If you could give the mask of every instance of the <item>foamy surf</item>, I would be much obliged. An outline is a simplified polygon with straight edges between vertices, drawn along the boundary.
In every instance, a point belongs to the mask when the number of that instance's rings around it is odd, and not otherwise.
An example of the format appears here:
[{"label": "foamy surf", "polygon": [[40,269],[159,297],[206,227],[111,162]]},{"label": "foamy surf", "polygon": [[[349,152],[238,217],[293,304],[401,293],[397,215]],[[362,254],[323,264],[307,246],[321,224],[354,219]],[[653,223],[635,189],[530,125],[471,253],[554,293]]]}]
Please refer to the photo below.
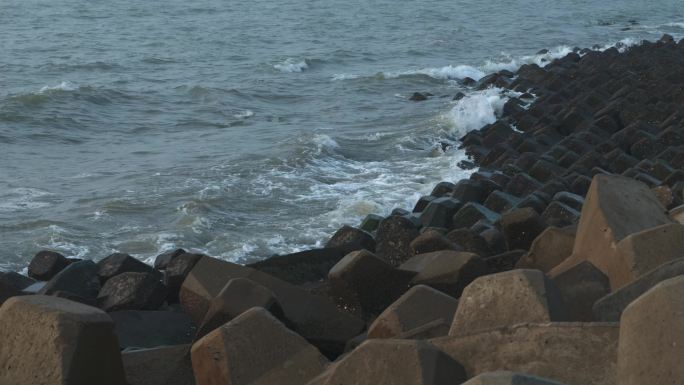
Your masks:
[{"label": "foamy surf", "polygon": [[41,88],[37,93],[42,94],[51,92],[56,91],[74,91],[78,89],[77,85],[69,81],[63,81],[57,85],[53,86],[45,86]]},{"label": "foamy surf", "polygon": [[288,58],[280,63],[274,64],[273,67],[277,70],[283,73],[298,73],[303,71],[309,68],[309,66],[306,60],[299,60],[292,58]]}]

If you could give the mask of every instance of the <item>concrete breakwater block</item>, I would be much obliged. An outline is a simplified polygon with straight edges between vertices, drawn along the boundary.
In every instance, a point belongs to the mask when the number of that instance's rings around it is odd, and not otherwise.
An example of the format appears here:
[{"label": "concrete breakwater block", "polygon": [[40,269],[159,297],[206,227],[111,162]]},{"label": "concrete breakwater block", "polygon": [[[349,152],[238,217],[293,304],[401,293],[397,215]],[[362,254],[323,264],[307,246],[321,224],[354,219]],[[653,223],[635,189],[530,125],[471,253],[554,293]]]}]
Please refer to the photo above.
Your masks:
[{"label": "concrete breakwater block", "polygon": [[370,340],[365,342],[349,354],[333,364],[322,374],[306,385],[335,385],[339,384],[372,385],[384,384],[401,385],[451,385],[461,383],[466,379],[464,370],[460,363],[454,360],[425,341],[416,341],[387,339],[388,340]]},{"label": "concrete breakwater block", "polygon": [[94,384],[109,385],[127,385],[112,318],[99,309],[60,298],[40,295],[14,297],[9,299],[0,308],[0,384],[49,384],[72,385]]},{"label": "concrete breakwater block", "polygon": [[300,336],[290,330],[263,308],[252,308],[221,327],[211,332],[193,344],[191,351],[192,364],[197,385],[268,385],[272,384],[291,385],[300,385],[306,383],[323,371],[328,361],[317,349]]},{"label": "concrete breakwater block", "polygon": [[468,334],[478,331],[523,323],[541,323],[555,321],[564,321],[566,317],[566,312],[559,293],[555,286],[541,271],[519,269],[480,277],[467,286],[460,298],[458,306],[449,335],[454,336]]},{"label": "concrete breakwater block", "polygon": [[463,365],[469,378],[482,373],[504,369],[553,379],[569,385],[618,385],[616,378],[617,354],[619,331],[618,325],[614,323],[543,323],[539,324],[523,324],[503,327],[461,336],[442,337],[429,340],[432,344]]}]

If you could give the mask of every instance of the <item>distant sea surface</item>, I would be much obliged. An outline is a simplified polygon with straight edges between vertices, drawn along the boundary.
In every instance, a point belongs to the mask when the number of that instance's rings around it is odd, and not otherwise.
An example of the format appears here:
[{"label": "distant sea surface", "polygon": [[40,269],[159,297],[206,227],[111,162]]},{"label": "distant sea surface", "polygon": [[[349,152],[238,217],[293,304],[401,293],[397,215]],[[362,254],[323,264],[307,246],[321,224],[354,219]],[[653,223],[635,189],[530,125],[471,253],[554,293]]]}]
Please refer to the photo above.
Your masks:
[{"label": "distant sea surface", "polygon": [[[0,0],[0,269],[22,269],[39,249],[53,249],[70,256],[99,259],[117,250],[147,260],[170,248],[184,247],[240,263],[319,246],[342,224],[357,225],[367,213],[386,214],[394,207],[408,208],[440,180],[455,181],[469,174],[456,165],[465,157],[457,148],[441,149],[468,131],[493,121],[507,98],[496,89],[476,92],[461,85],[463,77],[477,78],[500,69],[514,70],[525,63],[543,64],[578,47],[624,47],[669,33],[680,39],[684,34],[684,10],[681,0],[645,1],[534,0],[494,1],[316,0],[264,1]],[[434,95],[427,101],[413,102],[408,99],[415,90]],[[459,91],[468,95],[458,102],[451,100]]]}]

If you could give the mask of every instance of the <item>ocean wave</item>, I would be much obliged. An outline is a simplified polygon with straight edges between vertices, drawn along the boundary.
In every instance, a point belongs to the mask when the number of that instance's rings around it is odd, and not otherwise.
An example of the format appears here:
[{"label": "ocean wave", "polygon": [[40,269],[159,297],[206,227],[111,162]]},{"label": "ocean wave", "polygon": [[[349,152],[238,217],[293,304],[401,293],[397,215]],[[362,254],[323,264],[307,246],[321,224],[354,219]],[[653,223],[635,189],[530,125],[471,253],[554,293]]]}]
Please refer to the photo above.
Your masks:
[{"label": "ocean wave", "polygon": [[487,124],[494,123],[503,110],[503,107],[508,98],[502,89],[498,88],[489,88],[482,91],[474,92],[457,101],[455,105],[448,113],[449,118],[453,124],[453,134],[461,136],[472,130],[480,128]]},{"label": "ocean wave", "polygon": [[45,86],[41,88],[38,92],[39,94],[43,94],[52,92],[69,91],[74,91],[78,89],[77,85],[69,81],[63,81],[59,84],[54,86]]},{"label": "ocean wave", "polygon": [[274,64],[273,68],[283,73],[298,73],[303,71],[309,68],[309,64],[308,64],[307,60],[300,60],[292,58],[288,58],[280,63]]},{"label": "ocean wave", "polygon": [[[461,80],[467,77],[478,80],[488,74],[504,70],[515,71],[525,64],[535,64],[542,67],[556,59],[561,58],[574,51],[573,47],[565,45],[560,45],[533,55],[527,55],[516,57],[501,52],[501,60],[486,60],[482,65],[470,65],[464,64],[439,67],[429,67],[412,70],[381,72],[371,75],[349,74],[336,74],[332,76],[332,81],[339,81],[363,78],[392,79],[419,75],[441,80]],[[624,38],[617,42],[595,47],[594,50],[603,51],[615,46],[621,53],[632,46],[640,44],[640,40],[633,38]]]},{"label": "ocean wave", "polygon": [[247,109],[246,109],[233,114],[233,116],[237,119],[246,119],[251,117],[255,115],[254,111]]}]

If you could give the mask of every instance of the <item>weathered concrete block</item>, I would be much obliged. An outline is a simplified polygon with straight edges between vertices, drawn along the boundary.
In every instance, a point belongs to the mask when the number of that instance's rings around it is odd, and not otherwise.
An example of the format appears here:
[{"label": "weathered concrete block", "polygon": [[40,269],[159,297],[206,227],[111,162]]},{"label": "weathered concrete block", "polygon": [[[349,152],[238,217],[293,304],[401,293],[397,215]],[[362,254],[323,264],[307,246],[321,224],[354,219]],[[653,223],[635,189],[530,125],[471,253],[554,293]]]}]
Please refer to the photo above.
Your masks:
[{"label": "weathered concrete block", "polygon": [[626,237],[617,244],[619,255],[625,265],[629,270],[631,281],[652,270],[662,264],[677,258],[684,256],[683,252],[684,248],[684,225],[676,223],[670,223],[641,231],[630,235]]},{"label": "weathered concrete block", "polygon": [[101,310],[64,299],[48,296],[36,295],[9,298],[0,309],[0,384],[44,384],[77,385],[90,384],[113,385],[126,385],[122,362],[111,318]]},{"label": "weathered concrete block", "polygon": [[629,305],[624,311],[620,320],[620,335],[618,357],[618,384],[623,385],[664,384],[680,385],[684,383],[684,367],[681,362],[684,355],[684,287],[684,275],[661,282]]},{"label": "weathered concrete block", "polygon": [[593,312],[595,319],[599,321],[618,322],[623,311],[630,303],[659,283],[663,281],[680,275],[684,275],[684,259],[677,259],[660,266],[629,284],[611,293],[596,301],[593,307]]},{"label": "weathered concrete block", "polygon": [[158,280],[157,276],[147,273],[137,272],[126,272],[108,279],[98,294],[97,300],[99,307],[106,311],[129,310],[157,310],[163,303],[167,294],[167,290],[164,284]]},{"label": "weathered concrete block", "polygon": [[458,304],[456,299],[436,290],[424,285],[419,285],[413,287],[393,303],[382,313],[376,319],[369,328],[368,338],[395,338],[415,329],[438,320],[450,325]]},{"label": "weathered concrete block", "polygon": [[325,248],[344,247],[350,251],[364,249],[374,252],[375,250],[375,241],[372,235],[365,231],[360,229],[345,225],[336,231],[335,233],[326,244]]},{"label": "weathered concrete block", "polygon": [[275,296],[271,290],[247,278],[236,278],[229,281],[226,285],[212,301],[201,325],[198,330],[196,338],[198,339],[248,310],[254,307],[260,307],[267,310],[282,321],[284,317],[282,309]]},{"label": "weathered concrete block", "polygon": [[536,237],[544,230],[546,226],[543,220],[533,208],[525,207],[508,212],[501,217],[501,227],[507,244],[508,250],[528,250]]},{"label": "weathered concrete block", "polygon": [[162,346],[188,344],[193,341],[197,328],[188,315],[182,312],[172,311],[137,311],[127,310],[108,313],[114,322],[114,329],[121,349],[134,348],[152,348]]},{"label": "weathered concrete block", "polygon": [[123,352],[122,355],[123,364],[125,369],[128,385],[195,385],[190,358],[190,345],[177,345],[173,346],[166,346],[150,349],[143,349]]},{"label": "weathered concrete block", "polygon": [[671,222],[664,209],[646,185],[632,179],[620,176],[597,174],[593,179],[583,206],[572,255],[549,273],[553,276],[586,259],[608,276],[613,290],[622,287],[635,279],[630,267],[621,256],[617,248],[617,243],[632,234]]},{"label": "weathered concrete block", "polygon": [[410,244],[419,234],[418,228],[415,223],[403,216],[390,216],[381,221],[376,232],[376,255],[389,261],[392,265],[397,266],[412,256],[410,248]]},{"label": "weathered concrete block", "polygon": [[299,385],[306,383],[323,371],[328,361],[317,349],[300,336],[288,329],[267,311],[261,308],[254,308],[245,312],[228,323],[205,336],[193,345],[191,351],[192,366],[197,385],[223,384],[228,385],[268,385],[272,384]]},{"label": "weathered concrete block", "polygon": [[335,297],[340,298],[346,307],[353,308],[359,307],[365,315],[378,314],[406,291],[409,287],[409,282],[415,274],[395,268],[369,251],[359,250],[348,254],[330,270],[328,277],[332,293]]},{"label": "weathered concrete block", "polygon": [[411,285],[426,285],[456,298],[460,297],[464,288],[477,278],[490,272],[484,260],[475,254],[466,252],[439,252],[432,258],[433,253],[423,254],[425,259],[430,259],[429,263],[419,270],[417,275],[411,281]]},{"label": "weathered concrete block", "polygon": [[527,374],[505,371],[496,371],[492,372],[487,372],[474,377],[461,385],[564,385],[560,383],[552,380]]},{"label": "weathered concrete block", "polygon": [[616,323],[546,323],[544,324],[522,324],[490,330],[463,336],[442,337],[430,340],[432,344],[463,365],[469,378],[482,373],[503,369],[526,373],[557,380],[569,385],[619,385],[616,381],[617,352],[619,329]]},{"label": "weathered concrete block", "polygon": [[581,263],[558,275],[552,279],[559,291],[562,299],[567,311],[567,321],[589,322],[594,320],[594,316],[592,311],[592,307],[595,302],[610,292],[610,285],[607,277],[599,270],[587,261]]},{"label": "weathered concrete block", "polygon": [[302,288],[295,286],[257,270],[209,257],[203,257],[195,266],[182,285],[180,293],[181,306],[191,317],[196,324],[201,322],[206,314],[212,300],[224,287],[227,282],[234,278],[244,277],[256,282],[271,290],[274,294],[283,309],[286,318],[292,322],[297,332],[327,354],[338,354],[342,352],[347,341],[359,334],[364,327],[364,322],[360,319],[340,310],[329,299],[311,294]]},{"label": "weathered concrete block", "polygon": [[537,269],[547,273],[562,262],[571,255],[573,248],[575,237],[574,233],[565,229],[554,227],[549,227],[536,237],[531,246],[529,252],[520,259],[516,265],[517,268],[522,268]]},{"label": "weathered concrete block", "polygon": [[36,254],[31,261],[28,267],[28,276],[37,280],[44,281],[48,281],[63,269],[69,265],[69,260],[61,254],[53,251],[43,250]]},{"label": "weathered concrete block", "polygon": [[449,335],[463,335],[483,330],[523,323],[539,323],[565,320],[566,316],[565,310],[556,286],[540,271],[519,269],[480,277],[466,287],[459,301],[459,305]]},{"label": "weathered concrete block", "polygon": [[306,385],[335,385],[339,384],[372,385],[386,384],[397,385],[451,385],[461,383],[466,379],[463,367],[457,362],[425,341],[384,339],[376,339],[367,341],[340,360],[332,364],[324,373]]},{"label": "weathered concrete block", "polygon": [[162,274],[151,266],[148,265],[127,254],[121,253],[114,253],[101,260],[97,263],[99,277],[103,283],[110,278],[117,275],[127,272],[137,272],[148,273],[156,276],[160,281],[162,278]]}]

